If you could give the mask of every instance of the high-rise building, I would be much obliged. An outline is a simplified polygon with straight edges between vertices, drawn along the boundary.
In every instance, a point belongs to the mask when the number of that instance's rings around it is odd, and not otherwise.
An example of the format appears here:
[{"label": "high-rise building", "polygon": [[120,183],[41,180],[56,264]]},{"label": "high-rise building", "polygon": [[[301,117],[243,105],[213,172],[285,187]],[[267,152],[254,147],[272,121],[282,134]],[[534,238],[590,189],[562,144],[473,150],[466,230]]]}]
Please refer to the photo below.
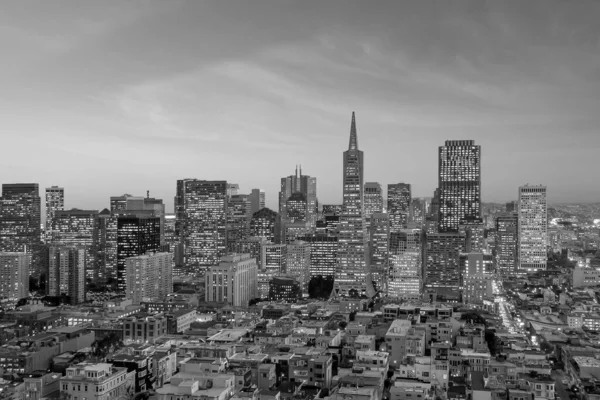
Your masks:
[{"label": "high-rise building", "polygon": [[287,216],[288,199],[296,193],[301,193],[304,197],[306,204],[306,220],[313,228],[316,224],[317,218],[317,195],[316,178],[305,175],[302,175],[302,169],[297,167],[295,175],[281,178],[281,189],[279,195],[279,213],[283,216]]},{"label": "high-rise building", "polygon": [[251,192],[249,196],[251,207],[251,213],[253,214],[266,207],[266,203],[265,199],[266,197],[265,192],[260,189],[255,188],[251,190]]},{"label": "high-rise building", "polygon": [[48,255],[47,259],[48,265],[46,279],[46,291],[48,295],[58,297],[63,295],[68,296],[72,305],[76,305],[85,301],[85,278],[87,258],[87,249],[83,247],[71,246],[57,246],[51,245],[48,249]]},{"label": "high-rise building", "polygon": [[249,199],[249,195],[238,194],[236,195],[229,196],[227,208],[228,213],[227,218],[227,248],[228,252],[233,252],[237,242],[246,238],[249,234],[250,221],[252,216],[251,209],[251,205]]},{"label": "high-rise building", "polygon": [[476,253],[488,253],[485,243],[485,226],[483,220],[479,219],[464,223],[459,225],[459,232],[465,234],[467,242],[466,245],[466,251]]},{"label": "high-rise building", "polygon": [[425,252],[425,273],[424,275],[426,288],[435,288],[438,292],[438,297],[443,294],[449,295],[453,293],[458,297],[460,282],[460,276],[459,257],[460,253],[464,253],[466,249],[466,235],[459,233],[441,233],[426,235]]},{"label": "high-rise building", "polygon": [[302,293],[301,284],[295,279],[291,277],[274,277],[269,283],[268,301],[283,301],[287,303],[294,303],[302,298]]},{"label": "high-rise building", "polygon": [[336,235],[322,234],[310,234],[299,237],[298,239],[310,245],[310,269],[309,274],[311,278],[316,276],[329,277],[334,277],[337,263],[338,243],[338,238]]},{"label": "high-rise building", "polygon": [[257,264],[260,270],[260,265],[262,258],[262,245],[273,244],[265,238],[258,236],[251,236],[247,238],[238,242],[235,249],[235,253],[242,254],[246,253],[257,260]]},{"label": "high-rise building", "polygon": [[459,232],[459,225],[481,219],[481,146],[475,145],[474,140],[458,140],[456,141],[446,141],[444,146],[439,147],[439,182],[438,186],[440,199],[440,205],[438,227],[439,233]]},{"label": "high-rise building", "polygon": [[477,252],[464,253],[459,255],[459,263],[461,271],[461,279],[462,299],[463,303],[467,304],[482,305],[485,298],[492,298],[493,294],[492,284],[493,280],[493,267],[492,256]]},{"label": "high-rise building", "polygon": [[367,241],[363,210],[363,152],[358,149],[357,132],[354,112],[352,118],[348,150],[343,153],[343,201],[340,222],[338,264],[335,277],[333,295],[356,294],[366,293],[369,297],[375,295],[369,272],[366,263],[366,253]]},{"label": "high-rise building", "polygon": [[118,210],[122,214],[145,215],[155,216],[160,219],[161,244],[164,243],[164,228],[166,212],[165,210],[165,206],[162,199],[150,198],[148,193],[147,197],[143,198],[139,197],[127,197],[125,200],[125,210]]},{"label": "high-rise building", "polygon": [[369,248],[370,252],[370,271],[374,287],[379,291],[385,293],[387,285],[387,281],[389,254],[390,226],[390,215],[386,213],[376,212],[371,215],[370,240],[370,244]]},{"label": "high-rise building", "polygon": [[496,217],[495,232],[495,260],[498,273],[503,276],[511,276],[517,272],[518,264],[518,214],[515,212],[507,212]]},{"label": "high-rise building", "polygon": [[366,182],[364,185],[364,209],[365,219],[368,229],[370,226],[371,218],[372,214],[377,213],[383,213],[383,201],[382,188],[380,184],[376,182]]},{"label": "high-rise building", "polygon": [[98,275],[93,279],[100,284],[105,284],[111,286],[116,283],[117,279],[117,214],[113,214],[106,208],[98,213],[97,226],[97,233],[95,261],[96,263],[94,270]]},{"label": "high-rise building", "polygon": [[280,237],[280,242],[287,244],[294,242],[299,237],[307,234],[312,231],[309,221],[296,221],[292,222],[288,221],[282,221],[281,224],[282,231]]},{"label": "high-rise building", "polygon": [[2,184],[2,197],[0,200],[0,251],[9,252],[26,252],[32,256],[31,265],[31,273],[37,275],[43,267],[40,263],[41,237],[41,200],[39,194],[39,185],[36,183],[18,183],[14,184]]},{"label": "high-rise building", "polygon": [[54,217],[56,211],[64,211],[64,188],[56,186],[51,186],[53,187],[46,188],[45,192],[46,210],[46,221],[45,226],[47,236],[52,226],[52,221]]},{"label": "high-rise building", "polygon": [[440,189],[436,188],[432,197],[428,212],[425,219],[425,232],[428,234],[433,234],[438,233],[440,212]]},{"label": "high-rise building", "polygon": [[193,267],[198,272],[205,271],[208,266],[218,264],[221,257],[225,255],[227,248],[227,211],[228,205],[226,181],[210,181],[191,179],[177,180],[177,193],[175,201],[177,224],[177,232],[183,245],[184,255],[183,264],[189,267]]},{"label": "high-rise building", "polygon": [[261,252],[261,258],[259,267],[261,271],[265,271],[270,272],[274,274],[282,274],[286,271],[287,250],[287,246],[284,244],[263,244]]},{"label": "high-rise building", "polygon": [[205,297],[205,301],[225,303],[237,307],[248,307],[249,301],[257,297],[257,275],[258,271],[256,260],[248,254],[232,254],[222,258],[221,262],[217,265],[209,268],[205,276],[206,286]]},{"label": "high-rise building", "polygon": [[143,200],[143,197],[137,196],[133,196],[130,194],[124,194],[120,196],[110,196],[110,210],[112,214],[119,211],[127,211],[127,204],[128,200]]},{"label": "high-rise building", "polygon": [[160,253],[150,252],[146,254],[132,257],[125,259],[126,273],[126,297],[132,300],[132,304],[139,304],[143,301],[162,301],[166,299],[167,295],[173,292],[172,274],[173,264],[173,259],[171,253]]},{"label": "high-rise building", "polygon": [[273,244],[275,241],[275,233],[277,217],[277,213],[269,208],[263,208],[253,214],[250,223],[250,236],[263,237]]},{"label": "high-rise building", "polygon": [[295,192],[287,199],[285,205],[286,217],[285,221],[292,223],[298,221],[303,222],[307,222],[309,218],[308,205],[307,200],[305,195],[300,192]]},{"label": "high-rise building", "polygon": [[310,275],[311,248],[310,244],[302,241],[296,241],[287,245],[286,260],[286,275],[293,277],[298,281],[302,288],[303,292],[307,292]]},{"label": "high-rise building", "polygon": [[324,204],[322,207],[321,213],[322,217],[329,216],[341,216],[342,212],[342,205],[334,204]]},{"label": "high-rise building", "polygon": [[387,195],[387,213],[389,214],[390,222],[390,229],[392,232],[396,232],[407,227],[410,210],[411,200],[411,185],[404,183],[399,183],[395,184],[388,184]]},{"label": "high-rise building", "polygon": [[228,183],[227,188],[227,196],[229,197],[240,194],[239,193],[239,184]]},{"label": "high-rise building", "polygon": [[126,291],[126,269],[125,260],[128,258],[142,255],[148,252],[155,252],[160,251],[161,246],[160,241],[160,218],[152,216],[119,215],[117,219],[117,286],[120,291]]},{"label": "high-rise building", "polygon": [[531,186],[527,185],[519,188],[518,215],[519,253],[518,257],[519,261],[519,269],[523,272],[531,271],[541,269],[546,269],[547,261],[547,231],[548,227],[547,216],[546,186]]},{"label": "high-rise building", "polygon": [[85,270],[86,278],[92,279],[98,278],[98,273],[95,269],[97,265],[96,258],[97,252],[98,236],[99,232],[98,227],[99,219],[97,210],[85,210],[73,209],[64,211],[56,211],[52,220],[51,233],[49,240],[50,245],[57,246],[74,246],[84,248],[86,255]]},{"label": "high-rise building", "polygon": [[410,208],[409,218],[409,222],[416,225],[421,226],[425,223],[425,219],[427,212],[427,203],[425,199],[421,198],[412,198]]},{"label": "high-rise building", "polygon": [[29,296],[29,271],[31,256],[24,252],[0,252],[0,281],[0,298],[9,299],[21,299]]},{"label": "high-rise building", "polygon": [[505,205],[505,211],[509,213],[516,212],[518,211],[518,202],[514,201],[510,201],[512,202],[507,202]]},{"label": "high-rise building", "polygon": [[175,261],[177,259],[181,250],[179,244],[179,239],[176,233],[176,219],[175,214],[166,214],[165,219],[163,235],[163,244],[168,247],[169,251],[174,257]]},{"label": "high-rise building", "polygon": [[420,229],[407,229],[390,233],[389,270],[387,290],[387,296],[402,299],[419,299],[422,287],[422,234]]}]

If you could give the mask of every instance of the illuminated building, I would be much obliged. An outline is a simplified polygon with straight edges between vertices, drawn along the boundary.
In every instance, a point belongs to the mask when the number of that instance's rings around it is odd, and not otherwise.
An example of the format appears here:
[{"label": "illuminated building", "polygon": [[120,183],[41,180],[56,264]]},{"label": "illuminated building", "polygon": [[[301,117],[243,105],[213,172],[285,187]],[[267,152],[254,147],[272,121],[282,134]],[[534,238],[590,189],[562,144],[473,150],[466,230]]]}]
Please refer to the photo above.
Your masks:
[{"label": "illuminated building", "polygon": [[73,246],[85,248],[86,256],[86,260],[85,264],[86,270],[86,277],[91,279],[98,278],[98,274],[95,273],[97,249],[96,248],[98,236],[98,211],[94,210],[85,210],[73,209],[65,211],[56,211],[53,218],[51,230],[50,245],[59,246]]},{"label": "illuminated building", "polygon": [[459,259],[459,263],[461,271],[461,277],[462,299],[464,304],[470,304],[483,305],[484,298],[493,296],[492,284],[493,272],[493,265],[492,256],[477,252],[461,253]]},{"label": "illuminated building", "polygon": [[439,147],[439,187],[440,205],[438,227],[439,233],[447,233],[458,232],[460,224],[468,223],[481,218],[480,212],[481,204],[481,147],[476,145],[473,140],[460,140],[456,141],[446,141],[444,146]]},{"label": "illuminated building", "polygon": [[172,276],[173,259],[171,253],[157,253],[151,252],[146,254],[132,257],[125,259],[126,273],[126,297],[132,300],[132,304],[138,305],[143,301],[154,301],[163,300],[173,291]]},{"label": "illuminated building", "polygon": [[398,183],[396,184],[388,184],[387,195],[387,212],[390,216],[390,231],[395,232],[407,227],[408,219],[410,211],[411,197],[411,184]]},{"label": "illuminated building", "polygon": [[126,291],[126,267],[125,260],[128,258],[142,255],[148,252],[155,252],[160,251],[161,246],[160,241],[160,221],[159,217],[147,216],[121,215],[117,217],[117,286],[120,291]]},{"label": "illuminated building", "polygon": [[334,235],[322,234],[312,234],[299,237],[300,240],[309,244],[310,246],[310,269],[309,273],[310,277],[319,276],[328,277],[326,276],[334,277],[337,263],[338,243],[338,237]]},{"label": "illuminated building", "polygon": [[349,294],[352,290],[355,295],[367,292],[369,296],[374,296],[374,292],[366,264],[366,251],[367,239],[365,230],[363,210],[363,152],[358,149],[357,134],[354,112],[352,118],[348,150],[343,153],[343,200],[340,224],[338,262],[335,276],[333,294]]},{"label": "illuminated building", "polygon": [[466,235],[458,233],[439,233],[437,234],[426,235],[425,252],[425,271],[424,275],[425,281],[426,288],[446,289],[457,294],[460,286],[460,278],[459,255],[466,251]]},{"label": "illuminated building", "polygon": [[250,223],[250,236],[258,237],[262,237],[268,240],[269,242],[274,243],[275,239],[275,233],[277,217],[278,214],[274,211],[268,208],[263,208],[257,212],[253,213]]},{"label": "illuminated building", "polygon": [[255,188],[251,190],[249,197],[251,208],[251,213],[253,214],[265,208],[266,207],[265,202],[265,196],[266,198],[265,192],[260,189]]},{"label": "illuminated building", "polygon": [[370,227],[371,217],[374,213],[383,213],[383,201],[382,188],[380,184],[376,182],[368,182],[364,184],[364,212],[367,229]]},{"label": "illuminated building", "polygon": [[519,253],[518,257],[520,272],[524,272],[541,269],[546,269],[547,259],[547,231],[548,227],[547,218],[547,211],[546,186],[531,186],[527,185],[519,188],[518,213]]},{"label": "illuminated building", "polygon": [[420,295],[422,286],[422,242],[420,229],[407,229],[390,233],[389,270],[388,277],[387,296],[402,299],[418,299]]},{"label": "illuminated building", "polygon": [[0,200],[0,251],[9,252],[26,252],[32,256],[31,266],[32,270],[31,272],[37,275],[40,271],[41,230],[41,200],[39,194],[39,185],[35,183],[2,184],[2,197]]},{"label": "illuminated building", "polygon": [[227,205],[227,244],[228,252],[233,252],[237,242],[248,237],[250,225],[250,220],[252,215],[250,203],[248,195],[243,195],[237,194],[229,197]]},{"label": "illuminated building", "polygon": [[296,193],[300,193],[304,196],[305,208],[305,216],[304,220],[308,222],[311,227],[315,226],[317,218],[317,195],[316,178],[305,175],[302,175],[302,169],[297,167],[295,175],[281,178],[281,189],[279,193],[279,214],[286,217],[289,213],[285,210],[289,207],[288,200]]},{"label": "illuminated building", "polygon": [[281,242],[287,244],[294,242],[298,238],[305,235],[310,233],[312,230],[308,221],[293,221],[295,222],[282,221],[281,224],[282,229]]},{"label": "illuminated building", "polygon": [[238,241],[235,248],[235,253],[248,253],[253,258],[255,258],[260,269],[260,263],[262,259],[262,246],[268,244],[272,244],[266,238],[258,236],[252,236],[239,241]]},{"label": "illuminated building", "polygon": [[46,290],[48,295],[57,297],[63,295],[70,297],[70,304],[75,305],[85,302],[85,278],[87,258],[87,249],[81,247],[71,246],[50,246],[48,249],[48,265],[46,283]]},{"label": "illuminated building", "polygon": [[269,285],[272,279],[278,275],[272,272],[259,270],[257,274],[257,297],[263,299],[267,299],[269,295]]},{"label": "illuminated building", "polygon": [[485,226],[482,219],[471,221],[459,225],[459,233],[462,233],[466,235],[467,244],[466,251],[469,252],[485,252],[485,237],[484,239]]},{"label": "illuminated building", "polygon": [[321,214],[324,218],[324,216],[340,216],[342,213],[342,205],[335,204],[333,205],[329,204],[331,205],[323,204]]},{"label": "illuminated building", "polygon": [[512,212],[496,216],[495,233],[495,253],[497,270],[500,275],[505,276],[513,275],[517,272],[518,262],[518,213]]},{"label": "illuminated building", "polygon": [[226,254],[227,226],[227,181],[208,181],[192,179],[177,180],[177,191],[175,201],[177,232],[183,245],[184,256],[182,261],[184,265],[194,267],[197,272],[205,271],[207,266],[219,264],[220,258]]},{"label": "illuminated building", "polygon": [[261,258],[259,266],[260,270],[268,272],[275,274],[282,274],[286,271],[287,250],[287,246],[284,244],[263,244],[261,252]]},{"label": "illuminated building", "polygon": [[97,235],[95,260],[96,264],[94,268],[96,275],[95,280],[100,283],[111,283],[116,282],[117,276],[116,270],[117,268],[117,215],[111,213],[107,208],[98,213],[97,226]]},{"label": "illuminated building", "polygon": [[389,264],[388,265],[390,230],[390,223],[389,214],[378,212],[371,215],[370,242],[369,251],[370,249],[370,271],[374,287],[378,290],[384,292],[386,291],[387,276]]},{"label": "illuminated building", "polygon": [[127,204],[128,200],[143,200],[143,197],[137,196],[133,196],[129,194],[124,194],[121,196],[110,196],[110,209],[111,213],[122,211],[127,211]]},{"label": "illuminated building", "polygon": [[289,277],[274,277],[269,283],[268,301],[282,301],[292,303],[294,303],[302,297],[302,293],[301,284],[296,279]]},{"label": "illuminated building", "polygon": [[299,240],[287,245],[286,254],[286,262],[285,271],[286,275],[294,277],[298,281],[301,286],[303,291],[308,291],[308,284],[310,277],[311,245],[307,243]]},{"label": "illuminated building", "polygon": [[225,303],[237,307],[248,307],[249,301],[257,297],[257,276],[258,270],[256,260],[248,254],[232,254],[222,258],[221,262],[217,265],[209,268],[206,274],[206,301]]},{"label": "illuminated building", "polygon": [[409,222],[420,226],[424,224],[427,211],[427,203],[425,199],[419,198],[412,198],[411,200],[409,216]]},{"label": "illuminated building", "polygon": [[163,244],[168,246],[169,252],[174,255],[176,259],[179,252],[180,252],[179,239],[176,233],[176,218],[174,214],[166,214],[165,217],[164,227],[163,234]]},{"label": "illuminated building", "polygon": [[0,298],[15,300],[25,298],[29,296],[29,272],[31,256],[24,252],[0,252],[0,275],[3,279],[0,279]]},{"label": "illuminated building", "polygon": [[130,196],[125,198],[125,210],[119,210],[120,214],[147,215],[158,217],[160,220],[161,244],[164,243],[164,228],[166,211],[165,213],[165,206],[162,199],[150,198],[148,192],[148,196],[144,198],[140,197],[134,197]]},{"label": "illuminated building", "polygon": [[308,205],[307,200],[305,195],[299,192],[295,192],[288,198],[285,204],[285,210],[286,222],[290,222],[293,223],[298,221],[302,222],[306,222],[308,219]]},{"label": "illuminated building", "polygon": [[54,217],[56,211],[60,211],[64,210],[64,188],[56,186],[53,186],[45,189],[46,211],[46,225],[45,223],[47,237],[50,233],[52,225],[52,221]]}]

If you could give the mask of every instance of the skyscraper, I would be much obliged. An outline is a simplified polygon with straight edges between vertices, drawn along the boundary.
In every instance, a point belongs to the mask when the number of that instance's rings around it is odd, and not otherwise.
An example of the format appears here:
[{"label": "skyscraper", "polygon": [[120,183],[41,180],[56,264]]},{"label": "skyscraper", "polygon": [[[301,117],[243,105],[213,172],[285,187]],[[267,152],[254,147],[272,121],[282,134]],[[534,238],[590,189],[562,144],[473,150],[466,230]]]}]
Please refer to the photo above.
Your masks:
[{"label": "skyscraper", "polygon": [[369,248],[370,252],[370,272],[372,277],[372,281],[375,288],[383,293],[387,291],[387,277],[389,265],[389,251],[390,229],[390,216],[386,213],[377,212],[371,215],[370,240],[370,244]]},{"label": "skyscraper", "polygon": [[124,211],[127,210],[127,204],[128,200],[143,200],[143,197],[137,196],[133,196],[130,194],[124,194],[120,196],[110,196],[110,210],[112,213],[120,211]]},{"label": "skyscraper", "polygon": [[310,275],[311,245],[308,243],[299,240],[287,245],[286,258],[286,275],[293,277],[298,281],[304,293],[306,293],[308,289],[308,284],[310,277]]},{"label": "skyscraper", "polygon": [[418,299],[420,295],[422,286],[422,242],[420,229],[407,229],[390,233],[389,270],[387,292],[389,297],[404,299]]},{"label": "skyscraper", "polygon": [[249,195],[239,194],[229,196],[227,206],[227,246],[228,252],[233,252],[237,242],[248,237],[251,217],[252,216]]},{"label": "skyscraper", "polygon": [[481,147],[476,145],[473,140],[459,140],[457,141],[446,141],[444,146],[439,147],[439,182],[438,186],[440,198],[440,205],[438,227],[439,233],[459,232],[459,225],[481,219]]},{"label": "skyscraper", "polygon": [[0,281],[0,298],[11,299],[21,299],[29,296],[29,271],[31,256],[23,252],[0,252]]},{"label": "skyscraper", "polygon": [[407,227],[408,219],[410,211],[411,197],[411,185],[404,183],[399,183],[395,184],[388,184],[387,195],[387,211],[390,216],[390,229],[392,232],[396,232]]},{"label": "skyscraper", "polygon": [[149,197],[149,191],[147,197],[127,197],[125,200],[125,210],[118,210],[120,214],[139,215],[146,215],[155,216],[160,219],[161,245],[164,241],[164,228],[166,211],[165,210],[165,206],[162,199],[153,198]]},{"label": "skyscraper", "polygon": [[547,261],[547,211],[546,186],[531,186],[527,185],[519,188],[518,207],[519,258],[519,269],[523,272],[541,269],[546,269]]},{"label": "skyscraper", "polygon": [[311,278],[316,276],[331,277],[333,278],[335,274],[337,262],[338,247],[338,238],[336,235],[322,234],[311,234],[299,237],[298,239],[309,244],[311,249],[310,252],[310,270],[309,274]]},{"label": "skyscraper", "polygon": [[383,201],[382,188],[380,184],[376,182],[368,182],[364,184],[364,209],[365,219],[368,229],[370,226],[371,218],[372,214],[377,213],[383,213]]},{"label": "skyscraper", "polygon": [[221,258],[225,255],[227,248],[227,211],[228,205],[226,181],[210,181],[191,179],[177,180],[177,192],[175,201],[177,224],[177,232],[180,236],[184,252],[184,266],[193,267],[199,272],[205,271],[208,266],[218,264]]},{"label": "skyscraper", "polygon": [[268,208],[264,208],[253,214],[250,223],[250,236],[266,238],[269,242],[274,243],[275,239],[275,232],[277,216],[276,212]]},{"label": "skyscraper", "polygon": [[170,253],[160,253],[150,252],[146,254],[132,257],[125,259],[126,271],[126,297],[132,300],[133,304],[138,304],[146,300],[161,301],[165,300],[166,296],[173,291],[172,278],[172,257]]},{"label": "skyscraper", "polygon": [[301,174],[303,169],[296,167],[296,174],[287,177],[281,178],[281,189],[279,195],[279,211],[280,215],[285,216],[287,215],[286,209],[288,199],[296,193],[301,193],[306,198],[306,221],[313,227],[315,226],[317,218],[317,197],[316,178]]},{"label": "skyscraper", "polygon": [[70,304],[75,305],[79,304],[85,301],[85,280],[87,253],[85,247],[69,246],[62,246],[50,246],[48,249],[48,263],[46,289],[48,295],[58,297],[64,295],[70,297]]},{"label": "skyscraper", "polygon": [[438,291],[438,295],[454,296],[458,299],[458,292],[460,284],[460,274],[459,259],[460,253],[464,253],[466,249],[466,235],[459,233],[441,233],[435,234],[427,235],[426,239],[425,258],[425,283],[428,288],[434,288]]},{"label": "skyscraper", "polygon": [[495,229],[496,233],[495,242],[495,260],[498,273],[503,276],[509,276],[517,273],[518,261],[518,214],[515,212],[507,212],[496,217]]},{"label": "skyscraper", "polygon": [[49,232],[52,226],[52,221],[54,217],[56,211],[60,211],[64,210],[64,188],[56,186],[53,186],[45,189],[46,213],[46,224],[45,222],[46,235],[49,236]]},{"label": "skyscraper", "polygon": [[343,153],[343,200],[340,224],[338,262],[335,278],[333,295],[348,294],[352,291],[356,294],[366,293],[370,296],[375,295],[366,264],[366,247],[367,241],[365,229],[363,209],[363,152],[358,149],[357,134],[355,115],[353,111],[352,117],[348,150]]},{"label": "skyscraper", "polygon": [[427,203],[424,198],[412,198],[410,208],[409,218],[409,222],[420,226],[424,224],[425,222]]},{"label": "skyscraper", "polygon": [[123,215],[118,217],[117,222],[117,286],[120,291],[126,291],[126,273],[125,260],[128,258],[142,255],[148,252],[153,252],[160,251],[160,218],[152,216],[130,215]]},{"label": "skyscraper", "polygon": [[251,213],[253,214],[266,207],[265,197],[266,198],[265,192],[260,189],[254,188],[256,189],[252,189],[249,198],[251,206]]},{"label": "skyscraper", "polygon": [[308,203],[305,195],[300,192],[295,192],[287,199],[285,207],[286,213],[286,222],[292,222],[292,223],[297,221],[304,222],[308,221],[309,217],[308,207]]},{"label": "skyscraper", "polygon": [[79,248],[83,248],[86,254],[86,259],[85,266],[87,270],[85,272],[87,278],[93,279],[98,277],[97,271],[95,271],[96,261],[98,234],[98,211],[94,210],[85,210],[74,209],[65,211],[56,211],[52,223],[51,230],[52,234],[49,240],[50,245],[57,246],[75,246]]}]

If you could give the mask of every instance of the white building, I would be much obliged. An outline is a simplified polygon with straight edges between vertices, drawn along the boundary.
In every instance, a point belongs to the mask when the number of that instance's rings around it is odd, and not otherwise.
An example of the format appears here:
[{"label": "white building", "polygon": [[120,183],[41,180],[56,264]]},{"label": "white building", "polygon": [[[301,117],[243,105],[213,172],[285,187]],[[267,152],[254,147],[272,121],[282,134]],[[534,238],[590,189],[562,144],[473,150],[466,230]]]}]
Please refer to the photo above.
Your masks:
[{"label": "white building", "polygon": [[111,364],[105,363],[81,363],[67,368],[65,377],[61,378],[60,387],[61,396],[73,399],[77,398],[82,399],[109,400],[116,399],[121,397],[126,398],[135,391],[134,381],[136,372],[128,373],[126,367],[115,367]]},{"label": "white building", "polygon": [[522,272],[546,269],[547,259],[547,251],[548,235],[546,186],[531,186],[527,185],[519,188],[518,215],[519,267]]},{"label": "white building", "polygon": [[237,307],[247,307],[250,300],[257,297],[257,274],[258,270],[256,260],[248,254],[238,254],[234,253],[222,258],[219,265],[210,267],[205,276],[206,289],[205,300],[208,301],[225,303]]},{"label": "white building", "polygon": [[132,304],[139,304],[143,301],[150,300],[162,300],[173,291],[172,276],[173,257],[171,253],[150,253],[146,254],[125,259],[126,273],[126,294],[127,298],[132,299]]},{"label": "white building", "polygon": [[29,277],[30,255],[25,253],[11,252],[0,252],[0,280],[0,298],[19,299],[29,296]]}]

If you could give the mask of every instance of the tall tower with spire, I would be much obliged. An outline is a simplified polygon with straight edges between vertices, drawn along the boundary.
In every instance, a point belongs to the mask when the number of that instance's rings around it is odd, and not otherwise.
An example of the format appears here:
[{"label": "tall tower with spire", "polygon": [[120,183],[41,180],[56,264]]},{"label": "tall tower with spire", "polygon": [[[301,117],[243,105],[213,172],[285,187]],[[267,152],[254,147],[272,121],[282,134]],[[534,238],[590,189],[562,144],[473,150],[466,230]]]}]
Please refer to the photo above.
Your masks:
[{"label": "tall tower with spire", "polygon": [[336,269],[334,288],[332,295],[337,296],[366,294],[371,297],[375,294],[373,288],[370,275],[366,261],[366,252],[367,242],[366,227],[364,215],[363,172],[363,152],[359,150],[358,146],[355,116],[354,111],[352,117],[348,150],[343,153],[343,195],[342,212],[340,218],[340,231],[339,236],[338,263]]},{"label": "tall tower with spire", "polygon": [[316,225],[317,215],[317,200],[316,177],[307,176],[302,174],[302,166],[296,165],[295,174],[287,177],[281,178],[281,189],[279,193],[279,211],[280,215],[285,216],[287,212],[286,207],[288,199],[297,193],[301,193],[306,199],[307,206],[306,215],[306,219],[310,226],[314,227]]}]

